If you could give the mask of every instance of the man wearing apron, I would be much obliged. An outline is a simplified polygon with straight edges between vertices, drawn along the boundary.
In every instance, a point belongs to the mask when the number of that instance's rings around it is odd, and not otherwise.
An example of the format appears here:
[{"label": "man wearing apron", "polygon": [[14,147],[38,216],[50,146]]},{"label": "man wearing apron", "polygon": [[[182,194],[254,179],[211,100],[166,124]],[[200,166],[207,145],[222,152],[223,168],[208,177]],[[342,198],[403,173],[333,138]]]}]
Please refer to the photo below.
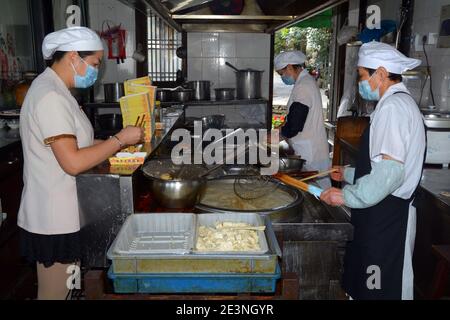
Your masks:
[{"label": "man wearing apron", "polygon": [[[274,68],[281,77],[284,84],[289,85],[294,85],[288,103],[288,112],[285,123],[281,129],[281,139],[286,139],[288,143],[294,150],[296,155],[300,156],[306,160],[304,169],[314,171],[323,171],[328,169],[330,165],[330,160],[328,146],[324,124],[322,107],[321,94],[318,86],[315,80],[304,67],[306,57],[301,51],[287,51],[279,54],[274,60]],[[330,179],[326,177],[316,181],[323,188],[329,188],[331,185]]]},{"label": "man wearing apron", "polygon": [[354,227],[354,240],[348,243],[344,260],[343,288],[352,299],[413,299],[413,281],[412,256],[414,245],[416,225],[416,211],[413,203],[415,192],[421,177],[426,145],[425,128],[420,110],[401,80],[401,74],[420,65],[420,60],[408,58],[391,46],[383,43],[371,42],[362,45],[359,54],[358,68],[359,78],[359,92],[364,99],[378,101],[375,111],[371,115],[370,124],[362,135],[355,169],[339,167],[339,172],[331,175],[332,179],[349,183],[342,189],[331,188],[321,193],[321,200],[333,206],[345,205],[351,208],[351,221]]}]

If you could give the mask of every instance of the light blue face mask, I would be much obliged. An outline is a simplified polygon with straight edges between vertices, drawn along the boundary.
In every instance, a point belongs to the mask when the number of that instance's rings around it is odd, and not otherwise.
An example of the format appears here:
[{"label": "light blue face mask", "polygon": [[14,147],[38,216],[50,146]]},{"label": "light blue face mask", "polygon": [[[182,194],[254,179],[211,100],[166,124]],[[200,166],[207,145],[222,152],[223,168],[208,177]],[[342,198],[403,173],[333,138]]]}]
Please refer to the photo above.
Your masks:
[{"label": "light blue face mask", "polygon": [[78,75],[72,63],[72,67],[75,73],[74,78],[74,84],[75,88],[88,88],[92,86],[93,86],[97,79],[98,75],[98,69],[93,67],[87,63],[81,58],[80,58],[83,63],[85,63],[87,67],[86,74],[83,76]]},{"label": "light blue face mask", "polygon": [[281,78],[284,84],[289,85],[294,85],[295,83],[295,79],[291,76],[287,76],[283,75],[282,77],[281,75]]},{"label": "light blue face mask", "polygon": [[364,80],[359,82],[359,92],[361,96],[364,100],[372,101],[376,101],[380,100],[379,87],[377,87],[373,92],[368,81],[373,77],[374,73],[368,80]]}]

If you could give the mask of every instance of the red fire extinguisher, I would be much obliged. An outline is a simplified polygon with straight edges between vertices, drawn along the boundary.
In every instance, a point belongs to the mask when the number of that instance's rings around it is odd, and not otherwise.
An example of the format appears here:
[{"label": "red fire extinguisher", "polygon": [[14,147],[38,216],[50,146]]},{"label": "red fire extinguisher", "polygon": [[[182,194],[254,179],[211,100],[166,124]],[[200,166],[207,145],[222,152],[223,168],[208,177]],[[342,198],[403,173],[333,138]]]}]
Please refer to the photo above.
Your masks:
[{"label": "red fire extinguisher", "polygon": [[[102,28],[101,37],[107,41],[108,47],[108,59],[115,59],[118,64],[123,63],[126,58],[126,30],[121,28],[121,24],[111,27],[108,22],[104,22]],[[103,28],[105,23],[107,24],[107,31]]]}]

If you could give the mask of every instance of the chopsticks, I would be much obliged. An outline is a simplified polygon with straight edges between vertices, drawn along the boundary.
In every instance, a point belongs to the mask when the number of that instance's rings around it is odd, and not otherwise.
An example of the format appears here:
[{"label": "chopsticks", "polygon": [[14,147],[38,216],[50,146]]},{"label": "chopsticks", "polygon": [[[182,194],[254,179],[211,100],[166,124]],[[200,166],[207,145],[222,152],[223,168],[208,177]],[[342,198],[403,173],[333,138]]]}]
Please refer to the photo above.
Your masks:
[{"label": "chopsticks", "polygon": [[142,115],[139,115],[136,121],[135,126],[136,127],[144,127],[145,120],[146,116],[145,114],[140,114]]}]

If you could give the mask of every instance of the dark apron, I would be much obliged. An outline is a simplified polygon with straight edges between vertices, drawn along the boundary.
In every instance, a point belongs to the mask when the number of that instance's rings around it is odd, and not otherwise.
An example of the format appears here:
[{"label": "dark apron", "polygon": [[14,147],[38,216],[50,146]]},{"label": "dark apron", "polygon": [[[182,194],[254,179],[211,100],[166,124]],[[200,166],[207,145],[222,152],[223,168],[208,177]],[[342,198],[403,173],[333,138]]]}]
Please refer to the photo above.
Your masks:
[{"label": "dark apron", "polygon": [[[393,299],[400,300],[402,296],[402,282],[405,245],[409,210],[409,205],[415,196],[415,191],[411,198],[406,200],[392,195],[388,196],[379,203],[366,209],[351,209],[351,222],[354,227],[354,236],[352,241],[347,244],[344,262],[343,289],[354,299],[370,300]],[[370,149],[370,124],[364,132],[361,138],[360,148],[356,164],[354,182],[361,177],[371,172]],[[368,289],[367,281],[374,273],[372,266],[380,267],[380,288]]]}]

